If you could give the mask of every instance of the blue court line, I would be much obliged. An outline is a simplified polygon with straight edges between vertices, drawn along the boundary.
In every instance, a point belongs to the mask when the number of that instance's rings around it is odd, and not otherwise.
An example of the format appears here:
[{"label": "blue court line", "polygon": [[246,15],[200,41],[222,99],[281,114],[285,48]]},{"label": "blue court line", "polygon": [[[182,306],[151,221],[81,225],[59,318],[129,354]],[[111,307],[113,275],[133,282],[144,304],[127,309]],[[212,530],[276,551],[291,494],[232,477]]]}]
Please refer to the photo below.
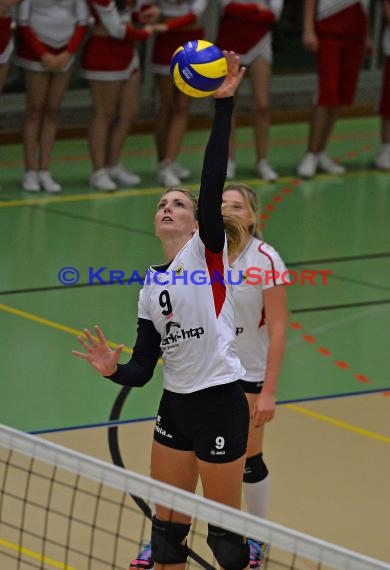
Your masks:
[{"label": "blue court line", "polygon": [[[97,423],[58,428],[39,430],[28,432],[32,435],[40,435],[86,429],[101,427],[110,427],[123,425],[143,422],[155,420],[156,416],[154,416],[141,418]],[[339,398],[357,396],[361,396],[369,394],[381,393],[390,391],[390,387],[386,388],[382,388],[357,392],[337,394],[298,399],[282,400],[277,402],[277,405],[281,405],[325,400]]]}]

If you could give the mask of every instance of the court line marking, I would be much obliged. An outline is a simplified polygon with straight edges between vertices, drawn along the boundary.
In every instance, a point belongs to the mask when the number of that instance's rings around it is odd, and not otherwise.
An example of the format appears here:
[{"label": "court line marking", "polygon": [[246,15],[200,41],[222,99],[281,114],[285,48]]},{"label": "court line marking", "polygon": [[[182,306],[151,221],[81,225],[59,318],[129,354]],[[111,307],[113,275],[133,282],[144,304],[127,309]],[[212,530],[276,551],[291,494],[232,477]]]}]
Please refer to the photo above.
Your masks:
[{"label": "court line marking", "polygon": [[[58,204],[73,202],[107,200],[125,198],[131,196],[138,196],[147,195],[162,194],[164,190],[162,187],[154,187],[152,188],[148,188],[125,190],[116,193],[112,192],[100,193],[93,193],[79,194],[57,197],[51,197],[29,198],[0,202],[0,208],[3,208],[19,206],[42,205],[51,203]],[[189,188],[197,186],[193,184],[188,186]]]},{"label": "court line marking", "polygon": [[3,539],[0,539],[0,544],[6,548],[13,550],[30,557],[44,563],[52,566],[59,569],[64,570],[76,570],[74,566],[65,565],[55,560],[39,554],[33,551]]},{"label": "court line marking", "polygon": [[348,423],[314,411],[298,406],[294,404],[286,404],[286,407],[291,410],[308,416],[323,422],[330,424],[348,431],[350,431],[366,437],[390,444],[390,437],[385,436]]},{"label": "court line marking", "polygon": [[[120,199],[133,196],[154,195],[163,194],[165,188],[161,187],[143,188],[124,190],[117,192],[100,193],[88,191],[88,193],[63,196],[31,198],[17,199],[19,200],[0,201],[0,208],[50,204],[51,203],[59,204],[76,202]],[[387,172],[382,172],[374,170],[360,170],[358,171],[351,171],[346,173],[343,178],[351,178],[364,175],[383,175],[388,176]],[[299,179],[295,176],[287,176],[278,178],[277,186],[289,183],[297,185],[304,184],[312,184],[312,181],[307,181]],[[240,180],[246,184],[258,187],[263,186],[269,187],[270,184],[258,178],[249,178]],[[332,180],[339,181],[334,176],[327,174],[318,174],[315,180]],[[191,190],[195,190],[199,188],[199,183],[191,183],[184,186]],[[261,214],[263,220],[267,220],[268,214]]]},{"label": "court line marking", "polygon": [[[157,416],[149,416],[132,419],[118,420],[112,420],[90,424],[81,424],[63,427],[52,428],[48,428],[40,430],[33,430],[27,433],[41,436],[72,431],[100,428],[112,427],[147,422],[154,422]],[[360,392],[352,392],[322,396],[276,401],[277,406],[284,406],[288,404],[299,403],[314,402],[326,400],[338,399],[347,397],[368,396],[376,394],[390,394],[389,388],[384,387],[379,389],[367,390]]]},{"label": "court line marking", "polygon": [[[85,336],[84,331],[77,329],[59,323],[27,312],[5,304],[0,304],[0,310],[16,316],[18,316],[61,331],[71,334],[75,336]],[[129,354],[133,354],[133,348],[124,346],[123,351],[121,351]],[[112,341],[107,340],[107,344],[112,348],[116,348],[120,343],[116,343]],[[162,364],[162,360],[160,357],[157,364]]]},{"label": "court line marking", "polygon": [[[4,304],[0,304],[0,310],[38,323],[76,336],[85,336],[83,330],[76,329],[59,323],[27,312],[13,307],[9,305]],[[107,340],[107,344],[112,348],[116,348],[120,343],[117,343]],[[124,346],[123,351],[131,354],[133,352],[132,348]]]},{"label": "court line marking", "polygon": [[[21,317],[46,326],[77,336],[83,335],[83,331],[75,328],[66,326],[50,320],[4,304],[0,304],[0,310],[4,311],[13,315]],[[366,436],[390,443],[390,438],[371,432],[331,418],[327,416],[310,411],[295,405],[296,404],[284,404],[290,409],[301,412],[321,420],[358,433]],[[112,347],[118,346],[118,344],[111,341],[107,341],[108,345]],[[125,347],[123,351],[132,354],[132,348]],[[162,363],[161,358],[158,363]]]},{"label": "court line marking", "polygon": [[[335,134],[332,137],[333,142],[337,143],[362,141],[366,139],[377,138],[377,132],[365,131],[358,134],[358,140],[356,133]],[[299,137],[295,136],[291,137],[275,137],[272,142],[273,147],[288,147],[306,143],[306,136]],[[145,148],[139,149],[136,148],[124,150],[123,157],[142,157],[147,158],[155,155],[155,150],[152,143],[150,146],[146,143]],[[87,153],[80,155],[60,155],[53,157],[52,162],[57,164],[69,162],[90,162],[90,157]],[[196,144],[186,144],[181,150],[182,154],[192,154],[195,152],[204,152],[205,144],[198,143]],[[0,161],[0,167],[4,168],[22,166],[24,161],[20,158]],[[253,141],[237,142],[237,149],[253,149]],[[207,134],[208,128],[202,128],[191,129],[187,132],[193,131]],[[146,138],[153,135],[150,131],[145,133],[137,133],[137,136]],[[372,150],[374,144],[365,142],[363,150]],[[17,143],[5,144],[2,146],[21,146],[21,141]],[[252,127],[243,125],[240,129],[246,129],[250,131]],[[372,117],[358,117],[358,120],[363,119],[372,119]],[[63,143],[71,141],[73,139],[61,139]],[[284,126],[291,125],[291,123],[278,123]],[[353,153],[359,152],[354,149]],[[347,119],[356,119],[352,117]],[[210,118],[210,127],[212,121]]]}]

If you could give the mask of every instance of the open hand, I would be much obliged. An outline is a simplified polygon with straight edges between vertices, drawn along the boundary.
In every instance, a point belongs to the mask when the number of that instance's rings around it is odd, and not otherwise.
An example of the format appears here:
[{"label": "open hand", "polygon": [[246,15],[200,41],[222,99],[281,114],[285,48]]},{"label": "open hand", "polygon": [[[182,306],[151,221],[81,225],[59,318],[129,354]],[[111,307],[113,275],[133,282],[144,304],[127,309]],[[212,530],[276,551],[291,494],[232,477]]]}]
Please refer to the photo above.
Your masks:
[{"label": "open hand", "polygon": [[82,359],[87,360],[102,376],[111,376],[116,371],[119,358],[124,346],[125,345],[118,345],[113,351],[108,345],[105,337],[98,325],[95,325],[95,330],[97,334],[97,338],[92,336],[92,335],[88,329],[84,329],[84,333],[87,339],[86,341],[82,336],[78,336],[77,338],[79,342],[88,353],[84,353],[77,351],[72,351],[72,354]]},{"label": "open hand", "polygon": [[223,52],[227,62],[227,74],[222,84],[219,88],[214,94],[214,98],[221,98],[232,97],[235,93],[245,73],[246,69],[245,67],[240,67],[240,58],[235,52],[231,51],[225,51]]}]

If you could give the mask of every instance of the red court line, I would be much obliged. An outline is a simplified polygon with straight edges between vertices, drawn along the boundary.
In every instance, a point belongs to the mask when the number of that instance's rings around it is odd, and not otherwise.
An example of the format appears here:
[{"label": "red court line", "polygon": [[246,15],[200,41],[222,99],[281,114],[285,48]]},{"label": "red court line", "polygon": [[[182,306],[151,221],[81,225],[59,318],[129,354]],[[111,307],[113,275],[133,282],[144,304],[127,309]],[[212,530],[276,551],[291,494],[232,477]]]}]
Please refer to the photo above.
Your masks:
[{"label": "red court line", "polygon": [[[264,205],[263,209],[270,213],[259,213],[258,218],[262,221],[258,223],[259,229],[263,230],[272,213],[276,211],[276,208],[283,200],[293,193],[294,187],[298,187],[303,181],[299,179],[295,179],[288,187],[283,187],[272,199],[274,203]],[[332,351],[327,347],[321,346],[317,346],[318,342],[316,338],[308,332],[305,332],[302,324],[296,321],[290,321],[289,326],[296,331],[301,331],[303,340],[309,344],[315,345],[318,353],[323,356],[328,357],[332,356]],[[337,359],[333,361],[333,364],[340,369],[351,372],[354,379],[359,382],[368,384],[372,381],[368,377],[360,373],[354,373],[350,364],[345,361]],[[361,152],[368,150],[368,146],[371,150],[372,145],[366,145],[361,146]],[[384,395],[390,396],[390,392],[384,392]],[[345,153],[348,155],[349,151]]]},{"label": "red court line", "polygon": [[[357,137],[361,140],[368,138],[377,138],[378,134],[373,132],[349,135],[335,135],[332,140],[337,142],[356,141]],[[272,142],[272,147],[284,147],[295,146],[298,144],[305,144],[306,137],[291,139],[274,139]],[[88,153],[84,155],[71,155],[60,157],[53,157],[51,162],[54,163],[89,161],[90,157]],[[154,157],[155,153],[154,146],[148,149],[131,150],[123,152],[123,157]],[[182,154],[191,154],[194,152],[204,152],[204,145],[200,145],[184,146],[181,151]],[[23,159],[10,160],[0,161],[0,167],[10,167],[23,165]],[[237,149],[242,149],[253,148],[253,142],[248,142],[244,143],[237,143]],[[365,144],[362,148],[363,151],[372,150],[373,144]],[[357,156],[358,151],[349,151]]]}]

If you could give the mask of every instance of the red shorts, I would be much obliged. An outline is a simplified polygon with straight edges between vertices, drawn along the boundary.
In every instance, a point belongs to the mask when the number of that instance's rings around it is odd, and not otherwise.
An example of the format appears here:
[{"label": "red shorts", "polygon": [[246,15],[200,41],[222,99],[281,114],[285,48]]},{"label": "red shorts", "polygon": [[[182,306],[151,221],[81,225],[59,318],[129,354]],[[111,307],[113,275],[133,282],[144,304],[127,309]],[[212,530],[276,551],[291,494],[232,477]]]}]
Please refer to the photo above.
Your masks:
[{"label": "red shorts", "polygon": [[317,55],[319,90],[316,105],[328,107],[346,105],[351,105],[354,99],[360,70],[362,66],[367,28],[367,19],[360,4],[356,4],[328,18],[317,22],[316,29],[319,40],[319,49]]},{"label": "red shorts", "polygon": [[381,99],[379,109],[379,115],[387,119],[390,119],[390,56],[387,56],[384,63]]},{"label": "red shorts", "polygon": [[0,55],[4,52],[8,45],[11,39],[11,18],[9,17],[0,17]]},{"label": "red shorts", "polygon": [[120,40],[107,36],[90,36],[82,53],[81,66],[82,75],[89,80],[114,81],[119,81],[126,80],[134,73],[139,71],[139,59],[132,43]]},{"label": "red shorts", "polygon": [[0,65],[7,64],[11,56],[13,49],[13,42],[11,28],[11,18],[7,17],[0,17]]},{"label": "red shorts", "polygon": [[[22,37],[19,36],[15,58],[15,64],[25,69],[41,72],[47,72],[47,69],[42,62],[40,56],[36,54],[31,45],[25,42]],[[43,44],[47,52],[56,55],[62,52],[67,47],[65,45],[59,48],[55,48],[46,44]],[[65,72],[69,70],[74,60],[74,55],[65,68],[60,71]]]},{"label": "red shorts", "polygon": [[204,39],[204,32],[203,28],[195,28],[197,29],[175,30],[169,31],[165,33],[157,34],[155,41],[152,59],[152,71],[156,73],[168,74],[172,56],[176,49],[188,41],[200,39]]},{"label": "red shorts", "polygon": [[257,45],[262,38],[272,29],[272,26],[268,25],[261,26],[258,22],[249,21],[243,21],[225,14],[222,18],[220,24],[216,44],[223,50],[231,50],[241,55],[247,54],[253,47]]},{"label": "red shorts", "polygon": [[107,36],[94,36],[92,35],[87,42],[82,53],[82,69],[90,71],[122,71],[127,69],[134,56],[134,47],[131,43]]}]

